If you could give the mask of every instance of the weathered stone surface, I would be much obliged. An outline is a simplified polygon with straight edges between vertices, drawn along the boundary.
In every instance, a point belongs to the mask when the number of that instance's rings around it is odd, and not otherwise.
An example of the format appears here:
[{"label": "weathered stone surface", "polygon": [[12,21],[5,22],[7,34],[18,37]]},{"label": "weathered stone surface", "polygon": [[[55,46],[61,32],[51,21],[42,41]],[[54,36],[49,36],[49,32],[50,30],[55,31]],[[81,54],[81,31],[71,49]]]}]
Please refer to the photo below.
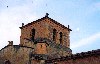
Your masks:
[{"label": "weathered stone surface", "polygon": [[56,62],[58,64],[99,64],[100,62],[100,50],[98,50],[100,49],[96,50],[85,52],[75,54],[68,56],[54,59],[48,60],[47,59],[46,63],[50,64],[48,63],[52,63],[52,64]]},{"label": "weathered stone surface", "polygon": [[53,29],[56,29],[57,30],[56,35],[56,39],[55,43],[60,44],[60,39],[59,41],[60,37],[60,34],[58,33],[62,32],[63,34],[62,41],[62,45],[67,46],[65,47],[70,47],[69,43],[70,43],[69,39],[69,35],[70,31],[66,28],[62,27],[64,26],[59,24],[59,23],[52,19],[48,17],[43,17],[43,18],[33,22],[34,23],[30,23],[21,29],[20,43],[20,44],[25,45],[24,39],[27,38],[27,39],[31,39],[32,35],[32,31],[31,31],[34,27],[35,31],[35,39],[38,38],[46,38],[52,40],[53,40]]},{"label": "weathered stone surface", "polygon": [[[19,45],[14,45],[12,46],[7,46],[3,49],[0,51],[0,64],[3,64],[6,59],[10,61],[11,63],[12,64],[20,64],[18,63],[22,64],[26,64],[29,63],[29,58],[30,60],[29,55],[30,53],[35,51],[34,50],[34,49],[30,47],[18,46]],[[2,61],[1,62],[1,60],[2,60]]]}]

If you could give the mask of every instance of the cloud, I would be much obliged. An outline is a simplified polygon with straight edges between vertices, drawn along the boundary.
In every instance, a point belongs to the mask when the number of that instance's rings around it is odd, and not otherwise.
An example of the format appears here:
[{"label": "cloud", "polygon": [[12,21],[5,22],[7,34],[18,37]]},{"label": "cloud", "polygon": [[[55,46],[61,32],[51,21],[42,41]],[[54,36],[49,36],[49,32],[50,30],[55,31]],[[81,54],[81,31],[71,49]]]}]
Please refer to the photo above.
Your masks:
[{"label": "cloud", "polygon": [[94,42],[99,39],[100,39],[100,33],[95,33],[97,34],[94,34],[86,38],[84,38],[77,42],[74,42],[71,46],[72,50],[74,48],[76,48],[90,44]]},{"label": "cloud", "polygon": [[20,42],[20,31],[19,27],[20,27],[22,22],[26,23],[26,24],[33,21],[34,19],[35,21],[38,17],[34,11],[33,13],[33,9],[28,5],[29,6],[26,5],[21,6],[9,7],[1,10],[0,13],[0,42],[1,46],[0,44],[0,49],[7,45],[9,40],[10,40],[14,41],[14,44],[19,44]]}]

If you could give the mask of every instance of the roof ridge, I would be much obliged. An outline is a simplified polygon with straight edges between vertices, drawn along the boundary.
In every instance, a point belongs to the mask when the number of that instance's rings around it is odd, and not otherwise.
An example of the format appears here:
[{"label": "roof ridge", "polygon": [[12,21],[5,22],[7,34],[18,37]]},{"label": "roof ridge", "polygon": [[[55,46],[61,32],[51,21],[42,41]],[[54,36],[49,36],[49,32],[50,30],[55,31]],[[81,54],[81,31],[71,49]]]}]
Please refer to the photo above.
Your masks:
[{"label": "roof ridge", "polygon": [[34,49],[34,48],[26,46],[16,45],[8,45],[6,46],[0,50],[1,51],[6,48],[10,46],[17,47],[22,47]]},{"label": "roof ridge", "polygon": [[48,18],[49,19],[56,24],[62,27],[63,28],[68,29],[68,31],[73,31],[69,28],[69,24],[68,27],[65,26],[53,19],[47,16],[49,15],[46,13],[45,17],[43,17],[34,21],[31,22],[23,26],[22,24],[22,27],[18,27],[21,29],[29,25],[32,25],[34,23],[40,22],[40,21],[45,19]]},{"label": "roof ridge", "polygon": [[100,49],[96,49],[98,50],[95,50],[84,52],[73,54],[72,55],[59,58],[58,58],[47,60],[45,61],[47,62],[60,61],[64,61],[73,59],[74,60],[78,58],[82,58],[94,56],[100,56]]},{"label": "roof ridge", "polygon": [[43,17],[39,19],[38,19],[27,24],[21,27],[18,27],[21,29],[29,25],[33,25],[31,24],[36,23],[40,21],[45,18],[47,17]]}]

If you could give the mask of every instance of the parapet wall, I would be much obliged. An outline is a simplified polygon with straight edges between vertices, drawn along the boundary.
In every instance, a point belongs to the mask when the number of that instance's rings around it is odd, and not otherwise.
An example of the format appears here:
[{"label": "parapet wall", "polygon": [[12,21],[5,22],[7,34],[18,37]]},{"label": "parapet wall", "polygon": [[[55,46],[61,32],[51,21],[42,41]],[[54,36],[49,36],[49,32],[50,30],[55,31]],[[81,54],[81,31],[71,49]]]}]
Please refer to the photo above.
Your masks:
[{"label": "parapet wall", "polygon": [[45,62],[49,64],[50,63],[64,64],[100,64],[100,49],[96,50],[94,50],[86,52],[85,52],[74,54],[70,56],[63,57],[54,59],[48,60]]}]

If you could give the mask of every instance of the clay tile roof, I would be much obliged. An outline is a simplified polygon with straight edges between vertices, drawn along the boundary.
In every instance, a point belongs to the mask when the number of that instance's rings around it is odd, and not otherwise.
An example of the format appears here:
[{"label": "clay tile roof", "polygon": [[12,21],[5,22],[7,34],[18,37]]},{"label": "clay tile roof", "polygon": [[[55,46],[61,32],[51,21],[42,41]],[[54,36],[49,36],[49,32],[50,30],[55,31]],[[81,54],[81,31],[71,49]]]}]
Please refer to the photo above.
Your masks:
[{"label": "clay tile roof", "polygon": [[48,19],[52,21],[54,23],[62,27],[63,28],[68,29],[68,31],[72,31],[68,26],[68,28],[65,26],[61,24],[53,19],[52,20],[49,16],[48,18],[48,15],[44,15],[46,16],[42,18],[32,22],[25,25],[21,27],[18,27],[21,29],[28,26],[41,21],[41,20]]}]

